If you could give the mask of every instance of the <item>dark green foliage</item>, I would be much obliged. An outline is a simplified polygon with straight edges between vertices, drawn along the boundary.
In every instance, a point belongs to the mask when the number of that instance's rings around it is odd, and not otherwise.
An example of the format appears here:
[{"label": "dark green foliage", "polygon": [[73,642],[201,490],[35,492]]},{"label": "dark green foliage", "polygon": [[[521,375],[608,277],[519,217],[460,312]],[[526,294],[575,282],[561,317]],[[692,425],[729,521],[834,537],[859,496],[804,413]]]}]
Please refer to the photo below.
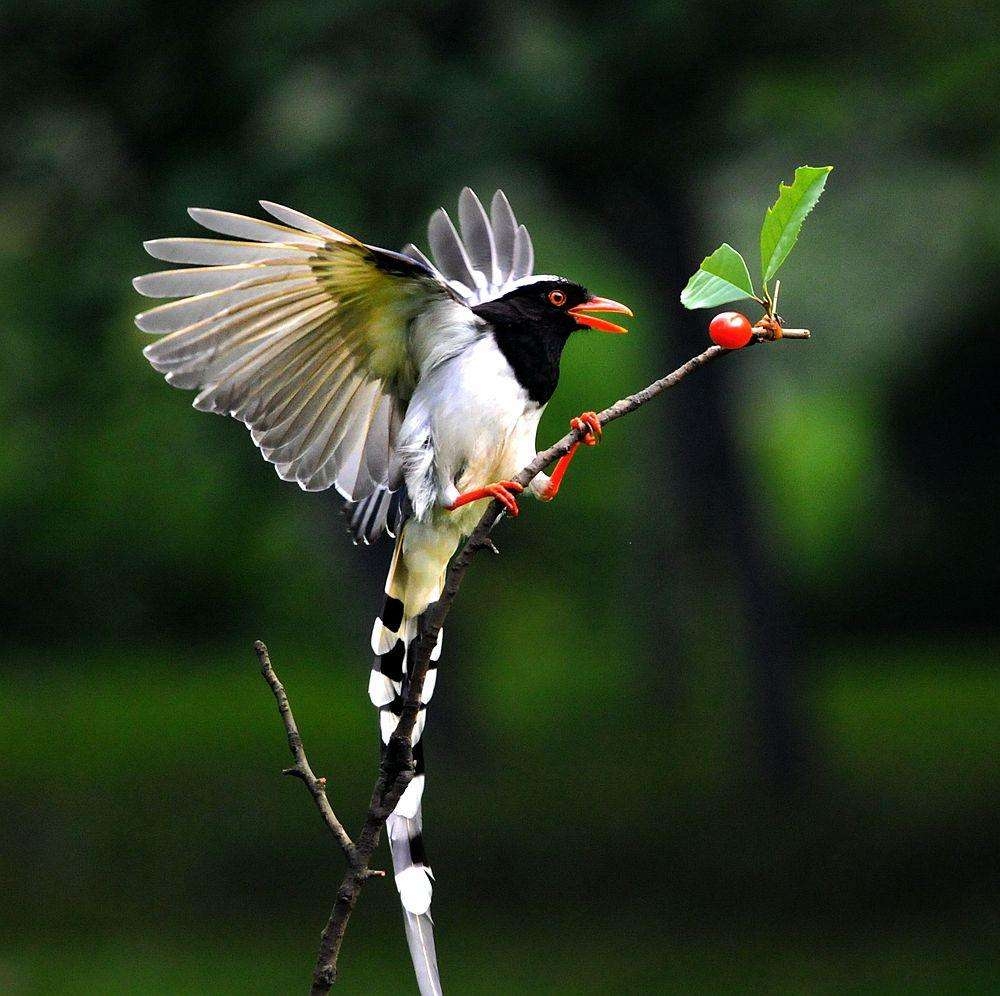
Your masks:
[{"label": "dark green foliage", "polygon": [[[293,992],[305,981],[341,862],[299,786],[281,780],[283,734],[250,648],[264,637],[293,699],[314,763],[352,829],[373,783],[377,736],[365,697],[368,634],[387,553],[351,548],[333,496],[301,494],[261,462],[240,424],[196,412],[143,361],[129,277],[156,267],[141,251],[142,238],[197,233],[183,209],[196,204],[254,213],[256,197],[275,198],[389,248],[421,238],[428,213],[468,183],[487,194],[501,184],[532,231],[540,264],[633,307],[630,336],[572,340],[540,439],[547,444],[580,409],[609,403],[705,347],[705,314],[684,311],[677,297],[705,248],[758,229],[763,193],[796,162],[836,162],[836,198],[810,218],[780,300],[785,319],[814,328],[815,340],[729,358],[607,432],[604,445],[579,457],[555,506],[532,505],[496,536],[504,556],[475,564],[451,618],[428,737],[427,840],[435,866],[444,981],[457,991],[567,992],[989,992],[995,977],[998,750],[995,483],[1000,473],[991,404],[996,369],[997,129],[996,17],[985,7],[782,5],[485,3],[22,3],[5,8],[0,43],[0,413],[0,632],[2,636],[0,990],[18,993]],[[344,992],[398,992],[408,973],[392,888],[367,892],[342,957]],[[598,893],[620,914],[594,922]],[[512,966],[493,969],[509,941]]]}]

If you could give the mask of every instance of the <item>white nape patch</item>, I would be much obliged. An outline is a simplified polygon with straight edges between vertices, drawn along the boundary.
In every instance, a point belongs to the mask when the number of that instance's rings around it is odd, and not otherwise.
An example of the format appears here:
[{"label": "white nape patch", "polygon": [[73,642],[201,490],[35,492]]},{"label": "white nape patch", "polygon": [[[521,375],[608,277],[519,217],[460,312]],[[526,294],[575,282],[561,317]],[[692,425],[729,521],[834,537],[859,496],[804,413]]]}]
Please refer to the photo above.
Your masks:
[{"label": "white nape patch", "polygon": [[417,774],[410,782],[400,797],[394,811],[395,815],[408,819],[415,819],[421,803],[425,780],[424,774]]},{"label": "white nape patch", "polygon": [[379,707],[389,704],[396,697],[392,681],[379,671],[371,670],[368,691],[371,702],[374,706]]},{"label": "white nape patch", "polygon": [[373,653],[380,656],[391,650],[399,636],[399,634],[390,630],[384,626],[380,618],[376,618],[373,627],[371,637],[371,645]]},{"label": "white nape patch", "polygon": [[432,885],[429,875],[423,866],[412,865],[395,876],[395,880],[400,896],[403,907],[409,912],[419,916],[427,913],[430,908],[432,896]]},{"label": "white nape patch", "polygon": [[503,288],[503,293],[496,296],[499,297],[504,296],[519,288],[542,282],[550,282],[565,281],[567,278],[552,274],[534,274],[508,282]]},{"label": "white nape patch", "polygon": [[449,299],[430,303],[413,319],[410,330],[410,347],[420,371],[421,378],[459,355],[486,333],[486,323],[471,312],[467,306]]},{"label": "white nape patch", "polygon": [[438,670],[437,668],[427,670],[422,691],[421,700],[424,704],[428,703],[432,698],[436,685]]}]

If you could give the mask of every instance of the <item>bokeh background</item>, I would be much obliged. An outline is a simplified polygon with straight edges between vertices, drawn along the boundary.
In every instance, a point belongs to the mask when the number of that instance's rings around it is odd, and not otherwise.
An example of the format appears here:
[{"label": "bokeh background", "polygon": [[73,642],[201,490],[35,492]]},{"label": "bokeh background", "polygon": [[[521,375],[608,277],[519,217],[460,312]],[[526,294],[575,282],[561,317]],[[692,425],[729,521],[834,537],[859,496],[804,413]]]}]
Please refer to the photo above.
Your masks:
[{"label": "bokeh background", "polygon": [[[367,641],[389,550],[352,548],[334,496],[301,494],[259,459],[240,424],[198,414],[143,361],[130,276],[152,269],[142,238],[198,233],[183,209],[200,204],[255,214],[258,196],[286,202],[382,246],[422,240],[427,215],[469,183],[486,196],[501,185],[534,235],[539,264],[634,306],[633,335],[574,341],[539,440],[550,442],[580,408],[604,406],[704,348],[706,313],[684,313],[677,294],[703,255],[727,239],[754,261],[761,213],[797,163],[837,167],[783,274],[782,313],[816,337],[727,358],[607,432],[604,446],[581,456],[559,501],[498,530],[503,556],[475,564],[449,622],[443,671],[429,729],[426,816],[444,982],[451,993],[972,993],[998,991],[1000,687],[997,671],[997,482],[998,18],[985,4],[645,3],[150,3],[25,1],[4,5],[0,38],[0,329],[1,678],[0,683],[0,991],[15,993],[301,993],[342,866],[302,787],[277,775],[287,755],[274,705],[256,670],[250,643],[264,637],[290,692],[313,760],[348,825],[359,824],[376,770],[376,735],[366,699]],[[342,993],[404,993],[412,988],[395,891],[376,884],[366,890],[342,953]]]}]

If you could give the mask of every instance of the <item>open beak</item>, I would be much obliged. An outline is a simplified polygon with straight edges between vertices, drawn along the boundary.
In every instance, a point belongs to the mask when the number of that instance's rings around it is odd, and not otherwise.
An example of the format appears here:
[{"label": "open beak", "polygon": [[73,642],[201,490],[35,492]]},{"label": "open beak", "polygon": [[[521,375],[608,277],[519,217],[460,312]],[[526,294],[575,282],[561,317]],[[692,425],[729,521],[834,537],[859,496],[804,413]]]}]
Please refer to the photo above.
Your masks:
[{"label": "open beak", "polygon": [[568,310],[579,325],[585,326],[601,332],[613,334],[625,334],[627,329],[606,320],[592,316],[587,312],[610,313],[621,314],[630,317],[634,317],[632,311],[621,303],[605,298],[594,296],[587,301]]}]

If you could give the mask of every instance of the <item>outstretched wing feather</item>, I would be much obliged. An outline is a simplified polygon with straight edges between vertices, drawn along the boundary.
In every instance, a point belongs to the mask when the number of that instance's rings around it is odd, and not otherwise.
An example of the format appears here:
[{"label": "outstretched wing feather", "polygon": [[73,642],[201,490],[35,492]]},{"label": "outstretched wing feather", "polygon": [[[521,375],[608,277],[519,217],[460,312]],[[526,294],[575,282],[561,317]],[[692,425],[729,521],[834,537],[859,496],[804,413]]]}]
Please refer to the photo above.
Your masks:
[{"label": "outstretched wing feather", "polygon": [[310,277],[310,267],[305,259],[301,264],[259,262],[161,271],[134,278],[133,287],[147,297],[162,298],[186,297],[248,285],[257,286],[264,282],[273,282],[298,277]]},{"label": "outstretched wing feather", "polygon": [[468,289],[484,288],[486,284],[485,277],[474,268],[468,256],[466,249],[449,216],[442,207],[432,214],[428,226],[428,239],[435,262],[439,270],[450,280],[456,281]]},{"label": "outstretched wing feather", "polygon": [[328,240],[320,236],[294,228],[259,219],[223,211],[201,208],[189,208],[188,213],[192,219],[208,230],[237,238],[266,243],[272,242],[311,247],[315,249],[322,249]]},{"label": "outstretched wing feather", "polygon": [[515,235],[517,228],[516,220],[508,200],[502,190],[497,190],[491,202],[491,223],[496,251],[501,283],[507,280],[513,268]]},{"label": "outstretched wing feather", "polygon": [[533,271],[534,263],[533,245],[529,233],[524,225],[519,225],[515,232],[514,253],[511,277],[514,280],[522,279],[531,275]]},{"label": "outstretched wing feather", "polygon": [[[501,297],[515,287],[515,282],[531,276],[533,272],[534,256],[530,236],[523,225],[518,225],[506,196],[499,190],[494,193],[488,215],[474,192],[466,186],[460,195],[458,209],[460,236],[444,208],[438,209],[431,217],[428,227],[428,237],[435,267],[452,288],[471,306]],[[407,246],[405,252],[413,258],[424,258],[413,246]]]},{"label": "outstretched wing feather", "polygon": [[395,435],[418,374],[409,330],[412,321],[431,303],[455,298],[427,261],[367,246],[316,219],[269,201],[261,204],[279,223],[196,207],[189,212],[197,222],[229,239],[159,239],[147,243],[150,254],[171,262],[205,264],[191,268],[167,270],[136,278],[135,287],[147,296],[177,298],[138,315],[135,323],[144,331],[163,336],[143,350],[153,366],[176,386],[196,390],[195,407],[238,417],[250,428],[252,439],[280,475],[309,490],[335,486],[347,499],[356,500],[388,485]]},{"label": "outstretched wing feather", "polygon": [[144,247],[149,255],[161,261],[205,265],[225,265],[247,263],[308,260],[309,251],[298,246],[287,246],[271,243],[264,244],[201,238],[164,238],[143,242]]},{"label": "outstretched wing feather", "polygon": [[502,295],[517,281],[533,273],[533,250],[527,230],[518,224],[502,190],[494,193],[488,214],[470,188],[459,196],[459,233],[443,208],[433,214],[428,229],[434,263],[412,245],[401,254],[371,247],[306,214],[269,201],[260,202],[275,222],[201,207],[188,210],[193,220],[224,238],[165,238],[144,243],[153,258],[193,266],[136,277],[135,287],[146,296],[175,298],[136,316],[140,329],[162,337],[143,350],[153,366],[177,387],[197,390],[196,407],[227,413],[246,422],[255,443],[283,477],[294,478],[305,490],[335,486],[351,501],[400,484],[400,461],[393,458],[396,435],[418,372],[408,332],[411,321],[433,301],[458,298],[470,305]]},{"label": "outstretched wing feather", "polygon": [[470,261],[475,268],[484,275],[488,284],[494,286],[501,282],[497,265],[493,233],[489,220],[483,207],[477,196],[469,187],[464,187],[460,195],[459,202],[459,222],[461,233]]}]

